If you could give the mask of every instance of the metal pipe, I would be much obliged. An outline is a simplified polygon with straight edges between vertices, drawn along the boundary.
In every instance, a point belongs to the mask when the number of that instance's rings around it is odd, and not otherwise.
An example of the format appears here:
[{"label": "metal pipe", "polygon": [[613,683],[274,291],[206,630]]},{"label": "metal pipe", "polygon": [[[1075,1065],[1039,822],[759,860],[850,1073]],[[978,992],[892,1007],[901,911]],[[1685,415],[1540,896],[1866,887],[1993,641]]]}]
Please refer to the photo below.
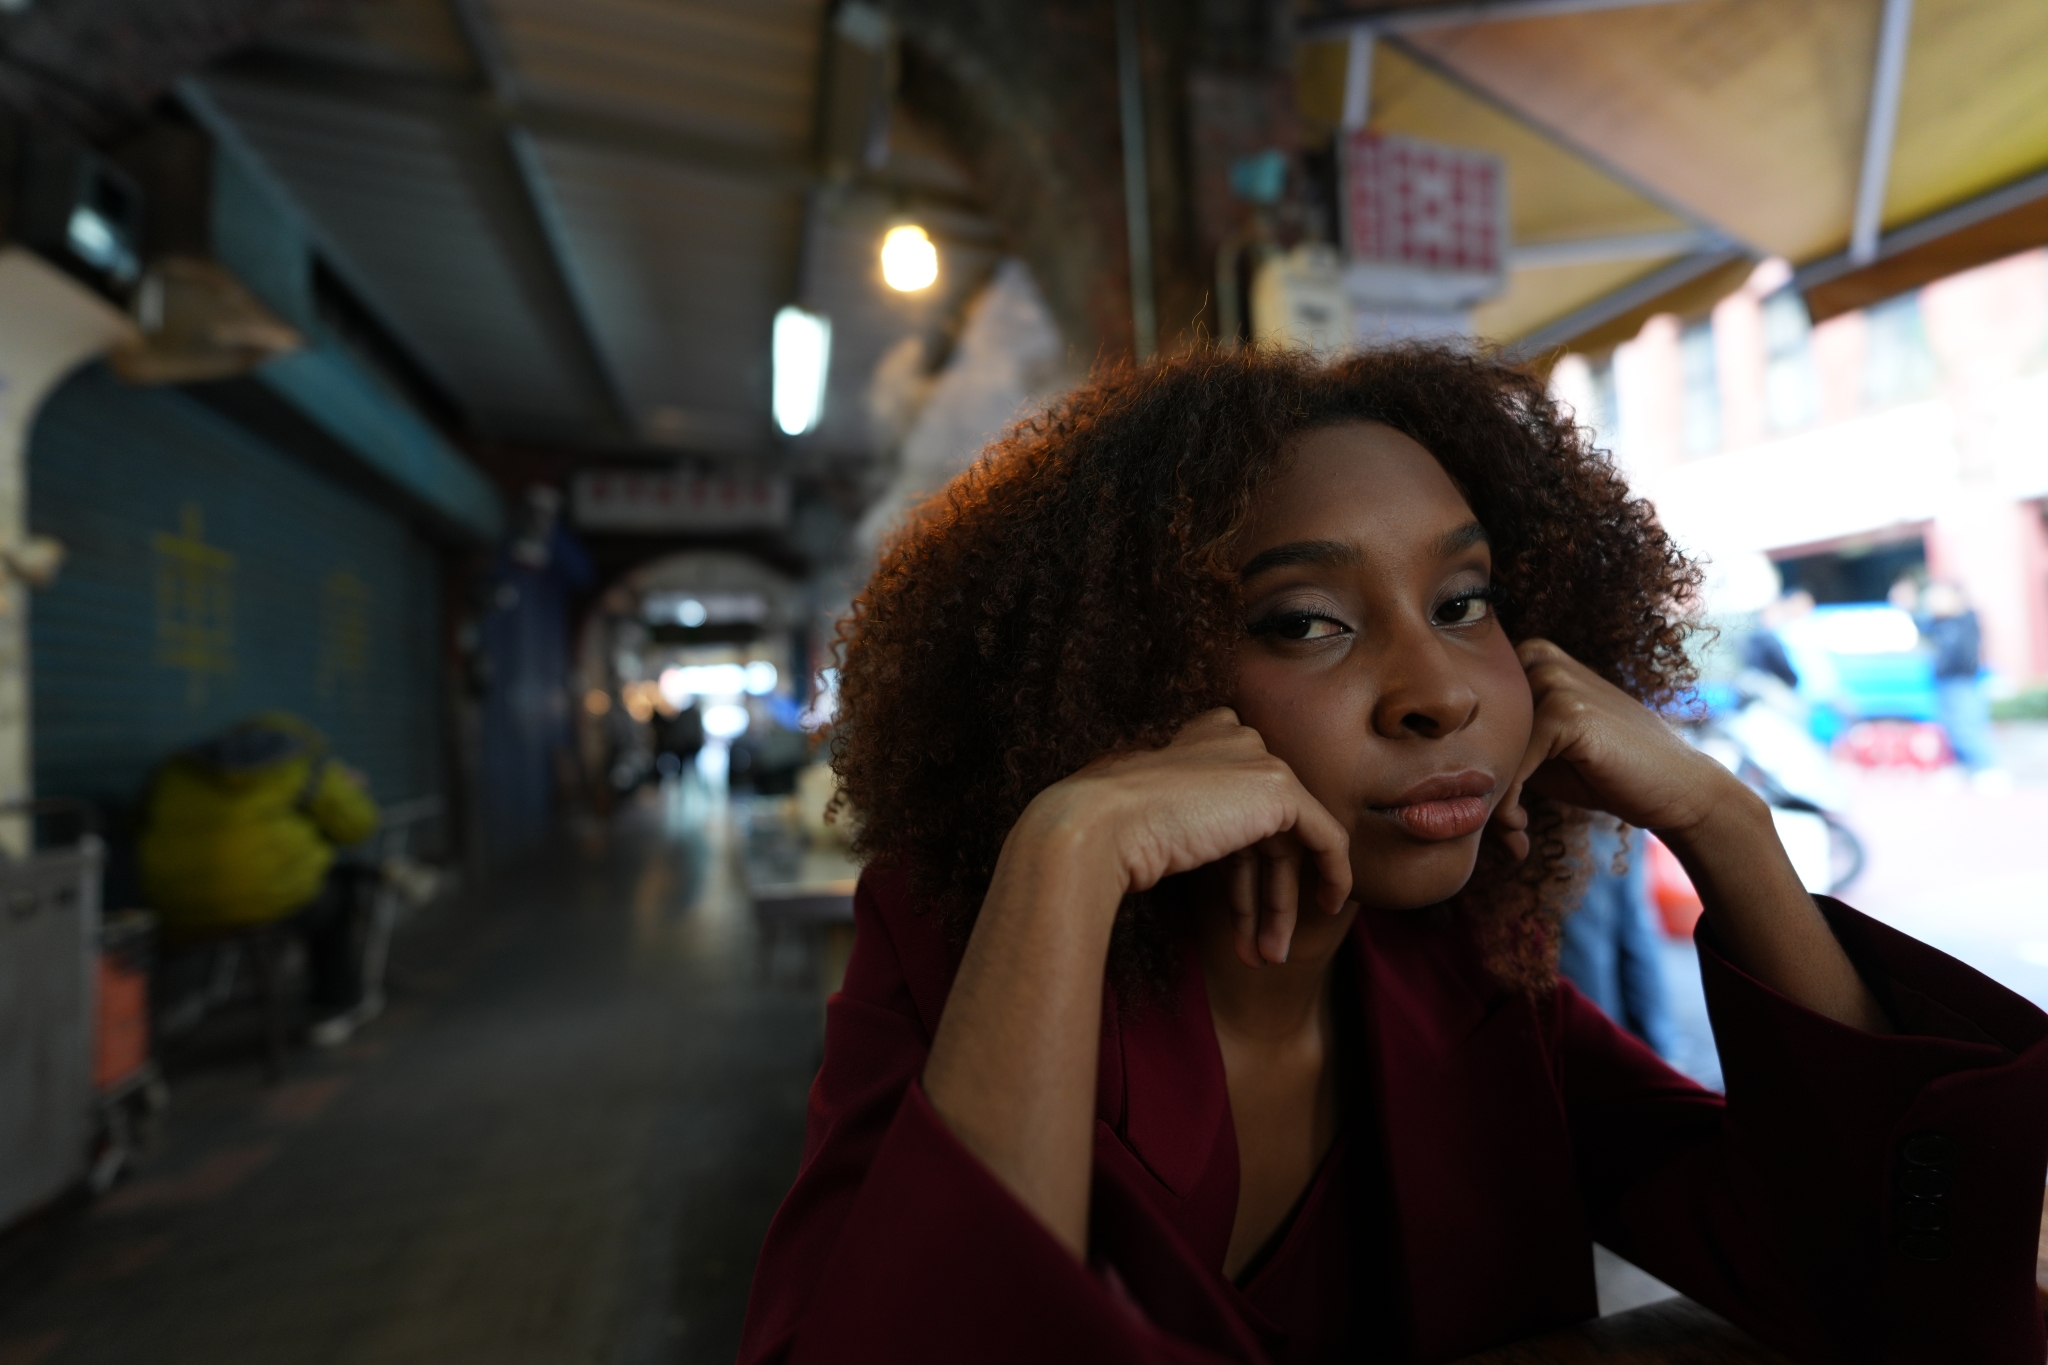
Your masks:
[{"label": "metal pipe", "polygon": [[1321,19],[1310,18],[1299,24],[1298,37],[1311,40],[1332,39],[1360,29],[1378,33],[1409,33],[1490,23],[1568,16],[1585,13],[1683,3],[1688,0],[1471,0],[1467,3],[1427,5]]},{"label": "metal pipe", "polygon": [[1631,260],[1661,259],[1726,248],[1735,245],[1712,231],[1694,229],[1512,244],[1507,253],[1510,270],[1550,268]]},{"label": "metal pipe", "polygon": [[1136,0],[1117,0],[1116,9],[1119,100],[1123,158],[1134,354],[1139,363],[1150,359],[1156,349],[1158,330],[1150,221],[1141,43]]},{"label": "metal pipe", "polygon": [[1377,35],[1370,27],[1353,28],[1349,35],[1342,112],[1341,128],[1347,133],[1365,128],[1370,120],[1374,53]]},{"label": "metal pipe", "polygon": [[1885,0],[1881,23],[1863,156],[1850,238],[1849,257],[1854,264],[1868,264],[1877,258],[1883,206],[1896,130],[1900,96],[1912,18],[1912,0]]},{"label": "metal pipe", "polygon": [[[603,338],[537,146],[530,132],[508,118],[500,136],[501,149],[513,186],[526,212],[521,227],[536,246],[535,256],[573,334],[569,340],[586,368],[587,378],[621,434],[633,435],[639,426],[630,397],[605,348]],[[493,104],[508,113],[518,107],[520,91],[513,67],[480,0],[451,0],[450,8],[466,48],[483,77]]]}]

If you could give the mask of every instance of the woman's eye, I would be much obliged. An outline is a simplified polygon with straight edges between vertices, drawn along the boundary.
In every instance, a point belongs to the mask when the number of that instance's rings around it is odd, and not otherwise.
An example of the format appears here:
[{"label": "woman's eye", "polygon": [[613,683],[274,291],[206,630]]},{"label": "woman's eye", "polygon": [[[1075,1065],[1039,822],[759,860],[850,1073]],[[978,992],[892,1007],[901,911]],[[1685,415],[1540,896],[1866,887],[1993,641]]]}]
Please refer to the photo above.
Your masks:
[{"label": "woman's eye", "polygon": [[1341,634],[1345,627],[1333,619],[1308,613],[1288,613],[1268,618],[1253,626],[1253,633],[1290,640],[1315,640]]},{"label": "woman's eye", "polygon": [[1448,625],[1470,624],[1484,619],[1488,610],[1490,593],[1481,592],[1462,595],[1443,604],[1436,613],[1438,623]]}]

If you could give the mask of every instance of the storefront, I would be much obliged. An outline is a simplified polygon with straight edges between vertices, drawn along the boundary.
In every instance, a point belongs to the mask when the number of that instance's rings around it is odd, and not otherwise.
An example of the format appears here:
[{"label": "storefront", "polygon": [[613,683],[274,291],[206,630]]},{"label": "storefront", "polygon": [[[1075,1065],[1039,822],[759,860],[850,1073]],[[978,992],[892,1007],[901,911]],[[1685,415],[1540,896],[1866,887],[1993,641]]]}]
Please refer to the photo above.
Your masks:
[{"label": "storefront", "polygon": [[60,540],[68,554],[58,581],[34,597],[31,630],[34,789],[38,794],[86,797],[106,807],[118,829],[157,764],[179,748],[253,713],[286,709],[325,730],[337,754],[366,773],[383,803],[444,792],[441,552],[407,518],[173,388],[131,388],[95,366],[76,375],[48,401],[32,433],[27,459],[31,530]]}]

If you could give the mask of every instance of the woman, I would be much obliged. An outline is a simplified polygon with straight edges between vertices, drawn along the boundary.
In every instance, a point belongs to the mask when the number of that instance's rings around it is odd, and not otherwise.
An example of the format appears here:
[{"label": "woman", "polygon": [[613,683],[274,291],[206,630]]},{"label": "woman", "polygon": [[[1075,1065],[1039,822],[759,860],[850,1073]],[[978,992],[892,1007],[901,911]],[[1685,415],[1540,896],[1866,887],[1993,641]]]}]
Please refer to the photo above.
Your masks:
[{"label": "woman", "polygon": [[[2048,1017],[1950,959],[1801,889],[1759,800],[1655,717],[1686,685],[1682,616],[1697,576],[1532,376],[1483,357],[1412,346],[1323,366],[1298,356],[1200,354],[1103,379],[1005,439],[887,553],[848,625],[835,756],[867,858],[846,985],[832,1003],[803,1166],[761,1252],[744,1361],[1440,1361],[1593,1313],[1589,1241],[1596,1238],[1803,1360],[2040,1361],[2030,1259],[2048,1145]],[[1558,916],[1575,894],[1590,811],[1659,833],[1685,863],[1708,906],[1698,939],[1729,1087],[1727,1102],[1676,1075],[1554,977]]]}]

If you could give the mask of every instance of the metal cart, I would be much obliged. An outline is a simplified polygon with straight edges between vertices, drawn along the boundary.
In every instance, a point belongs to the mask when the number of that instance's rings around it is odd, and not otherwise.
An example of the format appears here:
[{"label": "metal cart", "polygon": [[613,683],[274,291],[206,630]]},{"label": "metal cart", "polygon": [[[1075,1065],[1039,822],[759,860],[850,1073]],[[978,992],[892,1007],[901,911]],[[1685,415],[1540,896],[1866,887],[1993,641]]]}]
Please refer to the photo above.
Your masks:
[{"label": "metal cart", "polygon": [[[97,1123],[94,1077],[94,1041],[104,845],[89,829],[70,846],[0,860],[0,1226],[57,1197],[85,1177]],[[1,814],[30,815],[71,811],[71,803],[35,802],[8,806]]]}]

